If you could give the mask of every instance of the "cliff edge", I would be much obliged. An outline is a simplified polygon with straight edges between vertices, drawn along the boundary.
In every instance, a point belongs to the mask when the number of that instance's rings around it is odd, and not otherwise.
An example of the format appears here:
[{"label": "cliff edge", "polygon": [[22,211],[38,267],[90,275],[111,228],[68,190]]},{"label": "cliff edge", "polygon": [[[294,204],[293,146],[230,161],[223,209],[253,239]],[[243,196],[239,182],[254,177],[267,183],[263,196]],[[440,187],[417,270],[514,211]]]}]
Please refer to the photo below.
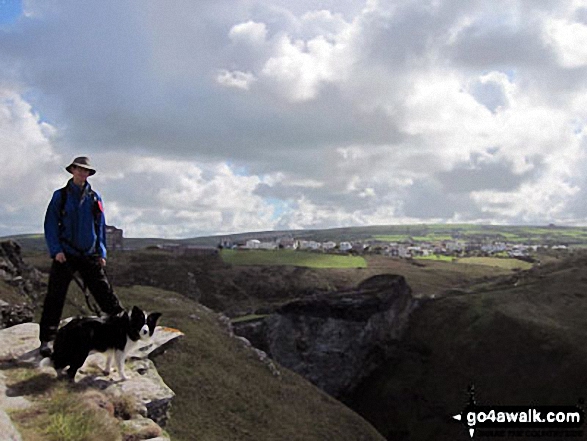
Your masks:
[{"label": "cliff edge", "polygon": [[[110,403],[126,402],[125,410],[118,416],[113,410],[110,416],[119,418],[124,436],[119,439],[130,440],[153,439],[162,440],[166,439],[161,428],[166,424],[174,393],[161,378],[150,357],[163,352],[175,341],[184,335],[181,331],[158,326],[151,341],[136,348],[129,356],[126,363],[129,380],[120,382],[116,371],[109,376],[104,376],[100,368],[105,362],[104,356],[98,353],[90,355],[76,376],[74,385],[67,384],[68,391],[99,391],[100,401],[111,404],[104,404],[103,408],[116,407]],[[39,368],[40,357],[38,353],[38,323],[24,323],[0,331],[0,433],[7,434],[7,439],[16,441],[22,439],[18,429],[11,419],[15,412],[30,410],[40,406],[39,398],[50,390],[64,384],[58,379],[54,370],[50,368]]]}]

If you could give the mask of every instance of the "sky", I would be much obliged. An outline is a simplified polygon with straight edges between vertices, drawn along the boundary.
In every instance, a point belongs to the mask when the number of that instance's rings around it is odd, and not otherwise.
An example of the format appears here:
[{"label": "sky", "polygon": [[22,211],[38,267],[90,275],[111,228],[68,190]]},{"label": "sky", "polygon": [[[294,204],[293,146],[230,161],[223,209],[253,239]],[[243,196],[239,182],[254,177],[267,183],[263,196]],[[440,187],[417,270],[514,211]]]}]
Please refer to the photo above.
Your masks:
[{"label": "sky", "polygon": [[126,0],[81,1],[77,0],[0,0],[0,236],[42,232],[44,214],[53,191],[63,186],[71,176],[64,169],[77,156],[89,156],[97,172],[89,181],[103,198],[108,224],[124,229],[126,237],[182,238],[255,231],[417,223],[464,223],[522,225],[587,225],[587,0],[396,0],[212,0]]}]

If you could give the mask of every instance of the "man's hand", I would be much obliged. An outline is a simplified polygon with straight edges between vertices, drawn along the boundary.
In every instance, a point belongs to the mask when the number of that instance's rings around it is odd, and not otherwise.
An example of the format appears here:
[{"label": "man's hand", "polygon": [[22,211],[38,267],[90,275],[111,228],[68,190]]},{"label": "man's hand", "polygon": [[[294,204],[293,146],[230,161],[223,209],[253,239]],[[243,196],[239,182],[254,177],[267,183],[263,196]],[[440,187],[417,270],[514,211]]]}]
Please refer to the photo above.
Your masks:
[{"label": "man's hand", "polygon": [[105,267],[106,265],[106,259],[104,258],[99,258],[99,262],[101,266],[101,267]]},{"label": "man's hand", "polygon": [[55,257],[55,260],[60,263],[65,263],[67,259],[66,258],[65,254],[62,252],[58,253],[57,253]]}]

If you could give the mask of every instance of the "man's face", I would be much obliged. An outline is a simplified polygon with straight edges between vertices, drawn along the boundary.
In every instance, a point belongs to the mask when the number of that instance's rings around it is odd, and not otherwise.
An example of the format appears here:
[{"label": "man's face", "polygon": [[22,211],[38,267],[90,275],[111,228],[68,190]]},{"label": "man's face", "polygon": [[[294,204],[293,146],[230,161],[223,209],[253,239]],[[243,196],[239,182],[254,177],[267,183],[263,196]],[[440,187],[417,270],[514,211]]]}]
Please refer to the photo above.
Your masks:
[{"label": "man's face", "polygon": [[74,166],[71,169],[73,175],[74,183],[78,185],[84,184],[90,174],[90,170],[87,169],[82,167]]}]

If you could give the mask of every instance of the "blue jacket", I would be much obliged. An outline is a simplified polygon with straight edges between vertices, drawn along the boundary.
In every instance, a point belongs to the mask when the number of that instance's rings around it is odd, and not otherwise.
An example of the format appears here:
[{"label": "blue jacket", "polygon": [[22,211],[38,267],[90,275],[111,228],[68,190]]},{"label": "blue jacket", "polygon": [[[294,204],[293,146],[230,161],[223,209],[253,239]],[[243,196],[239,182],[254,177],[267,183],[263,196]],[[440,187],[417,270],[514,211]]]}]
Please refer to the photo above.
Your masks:
[{"label": "blue jacket", "polygon": [[96,255],[106,259],[106,244],[105,217],[101,197],[97,192],[92,191],[89,182],[82,189],[75,185],[71,178],[66,187],[67,196],[60,227],[61,189],[55,191],[47,209],[44,226],[46,244],[53,259],[60,252],[72,255]]}]

